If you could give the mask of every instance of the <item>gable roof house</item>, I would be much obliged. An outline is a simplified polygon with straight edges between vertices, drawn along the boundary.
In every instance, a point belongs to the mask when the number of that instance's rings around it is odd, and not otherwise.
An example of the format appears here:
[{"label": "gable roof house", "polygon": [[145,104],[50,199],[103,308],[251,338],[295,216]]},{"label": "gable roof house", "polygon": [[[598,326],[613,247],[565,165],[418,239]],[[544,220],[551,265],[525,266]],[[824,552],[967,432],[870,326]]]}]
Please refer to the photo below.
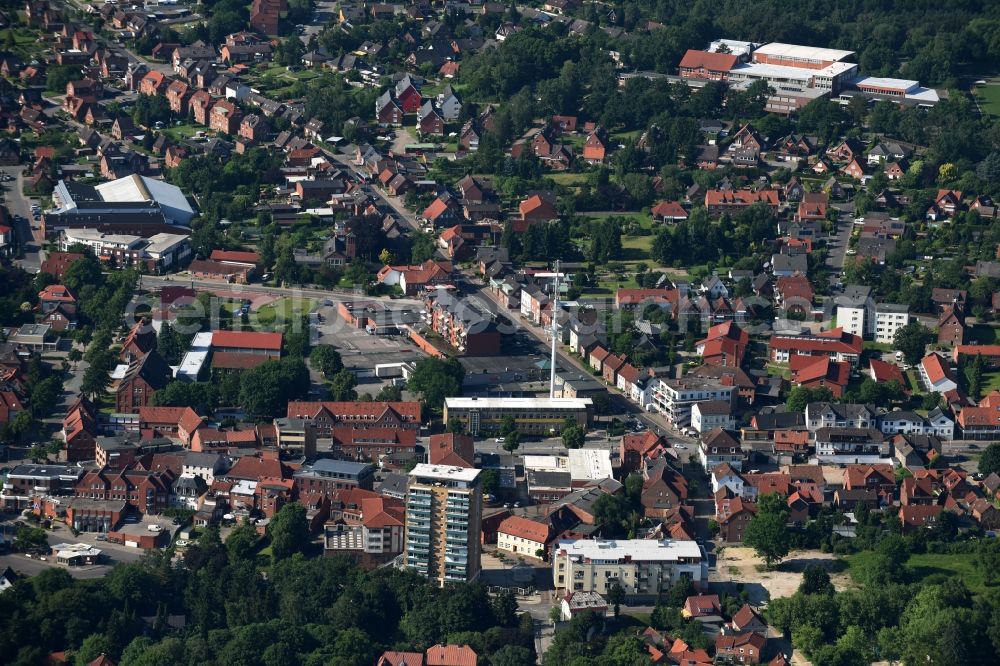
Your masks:
[{"label": "gable roof house", "polygon": [[436,109],[432,100],[429,99],[422,104],[417,113],[417,126],[421,134],[436,136],[444,136],[445,122],[441,115]]}]

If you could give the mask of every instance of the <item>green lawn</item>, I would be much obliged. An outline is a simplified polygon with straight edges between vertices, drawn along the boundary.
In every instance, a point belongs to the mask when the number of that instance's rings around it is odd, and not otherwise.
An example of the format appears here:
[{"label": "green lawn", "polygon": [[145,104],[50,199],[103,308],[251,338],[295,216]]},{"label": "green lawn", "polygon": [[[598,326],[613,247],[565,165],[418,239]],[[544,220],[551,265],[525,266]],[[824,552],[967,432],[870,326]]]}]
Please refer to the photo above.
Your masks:
[{"label": "green lawn", "polygon": [[303,299],[283,298],[261,307],[257,311],[257,321],[263,325],[269,325],[275,323],[280,313],[281,323],[286,323],[297,317],[304,316],[311,311],[316,301],[312,299]]},{"label": "green lawn", "polygon": [[[983,372],[982,379],[981,394],[984,396],[995,390],[1000,390],[1000,371]],[[965,383],[966,387],[970,386],[971,376],[971,367],[966,366],[964,370],[965,376]]]},{"label": "green lawn", "polygon": [[179,141],[185,139],[193,137],[199,131],[207,132],[208,128],[204,126],[191,123],[184,123],[180,125],[169,125],[161,131],[175,141]]},{"label": "green lawn", "polygon": [[[973,593],[984,593],[987,588],[981,572],[976,566],[974,554],[936,554],[926,553],[911,555],[905,566],[911,572],[911,577],[918,580],[933,575],[942,575],[960,578]],[[866,562],[875,554],[871,551],[861,552],[844,558],[850,567],[859,566]]]},{"label": "green lawn", "polygon": [[974,89],[975,95],[979,98],[979,102],[983,112],[992,116],[995,118],[1000,117],[1000,80],[993,80],[985,86],[979,86]]},{"label": "green lawn", "polygon": [[562,172],[558,173],[547,174],[545,177],[558,184],[569,187],[576,187],[584,184],[588,181],[587,174],[581,173]]}]

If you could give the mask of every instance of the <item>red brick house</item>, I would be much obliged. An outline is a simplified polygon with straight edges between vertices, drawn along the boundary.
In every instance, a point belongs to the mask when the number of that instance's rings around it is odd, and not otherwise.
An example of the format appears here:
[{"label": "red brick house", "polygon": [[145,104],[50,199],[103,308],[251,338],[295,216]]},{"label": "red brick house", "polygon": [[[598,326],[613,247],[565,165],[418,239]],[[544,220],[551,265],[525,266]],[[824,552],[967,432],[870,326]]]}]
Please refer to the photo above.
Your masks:
[{"label": "red brick house", "polygon": [[727,635],[721,634],[716,637],[715,645],[716,649],[716,659],[726,659],[739,664],[761,664],[761,656],[766,644],[766,639],[763,635],[756,633],[745,633],[734,635]]},{"label": "red brick house", "polygon": [[605,133],[602,129],[598,128],[588,136],[584,144],[583,155],[584,160],[593,163],[601,163],[605,159],[608,148],[608,142]]},{"label": "red brick house", "polygon": [[689,49],[683,57],[679,65],[679,73],[681,77],[686,78],[706,79],[718,81],[724,81],[728,79],[728,74],[738,62],[738,57],[732,54],[718,53]]},{"label": "red brick house", "polygon": [[267,139],[269,132],[269,128],[266,119],[262,116],[255,114],[245,115],[240,123],[239,136],[250,142],[255,143],[263,141]]},{"label": "red brick house", "polygon": [[716,508],[716,520],[720,528],[719,535],[722,541],[730,543],[742,543],[746,527],[757,511],[756,507],[753,503],[747,502],[739,497],[732,497],[727,488],[721,488],[716,494],[715,500]]},{"label": "red brick house", "polygon": [[199,90],[191,95],[188,103],[188,107],[196,123],[207,126],[209,123],[209,112],[212,106],[212,97],[206,90]]},{"label": "red brick house", "polygon": [[902,524],[903,535],[910,534],[924,527],[930,527],[937,521],[941,514],[943,509],[940,505],[906,505],[899,508],[898,516]]},{"label": "red brick house", "polygon": [[242,118],[242,113],[236,105],[227,100],[220,100],[214,104],[210,112],[210,128],[221,133],[232,135],[237,134]]},{"label": "red brick house", "polygon": [[[554,204],[549,197],[535,194],[520,202],[518,206],[521,222],[531,222],[546,221],[558,218],[559,216]],[[527,225],[515,229],[521,231],[528,226]]]},{"label": "red brick house", "polygon": [[165,386],[172,377],[172,372],[169,367],[159,354],[154,351],[145,356],[133,361],[122,379],[118,381],[115,390],[116,412],[121,413],[137,413],[140,407],[147,406],[154,393]]},{"label": "red brick house", "polygon": [[953,305],[949,305],[945,307],[938,321],[938,343],[950,345],[954,347],[965,343],[965,330],[964,315],[962,309]]},{"label": "red brick house", "polygon": [[166,95],[171,111],[177,114],[183,114],[186,108],[190,89],[187,83],[179,80],[173,80],[166,89]]},{"label": "red brick house", "polygon": [[426,135],[443,136],[445,129],[445,123],[443,119],[434,107],[432,103],[429,99],[420,109],[418,113],[418,121],[417,126],[420,133]]},{"label": "red brick house", "polygon": [[154,70],[149,72],[141,79],[139,89],[140,94],[151,96],[157,96],[163,94],[168,86],[167,78],[160,72]]}]

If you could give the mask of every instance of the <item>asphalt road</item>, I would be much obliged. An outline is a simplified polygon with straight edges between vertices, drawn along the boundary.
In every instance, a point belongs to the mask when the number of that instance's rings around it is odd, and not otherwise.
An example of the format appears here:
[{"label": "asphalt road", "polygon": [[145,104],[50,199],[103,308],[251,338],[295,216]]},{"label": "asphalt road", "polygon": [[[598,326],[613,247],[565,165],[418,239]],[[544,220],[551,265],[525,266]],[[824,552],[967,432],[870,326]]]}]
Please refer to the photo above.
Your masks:
[{"label": "asphalt road", "polygon": [[41,229],[32,229],[32,218],[30,210],[31,200],[23,196],[23,166],[9,166],[0,168],[0,173],[13,176],[14,180],[4,183],[5,203],[14,223],[16,236],[22,243],[24,250],[24,257],[16,262],[23,268],[29,272],[35,273],[39,270],[42,259],[41,240]]},{"label": "asphalt road", "polygon": [[[617,388],[608,386],[607,390],[612,399],[616,412],[621,412],[621,416],[637,419],[647,427],[661,434],[668,434],[672,440],[685,444],[692,451],[697,443],[695,439],[682,435],[671,427],[661,415],[653,412],[645,412],[623,395]],[[516,321],[517,315],[506,311],[488,290],[479,288],[479,283],[467,280],[465,286],[474,292],[470,297],[494,314],[501,314],[515,318],[516,324],[530,335],[539,344],[539,353],[546,355],[551,354],[551,341],[546,335],[546,331],[522,321]],[[557,350],[558,363],[564,368],[572,368],[588,377],[591,373],[591,368],[563,351],[561,345]]]},{"label": "asphalt road", "polygon": [[230,291],[234,298],[247,294],[260,294],[274,296],[299,296],[307,298],[327,299],[336,303],[380,300],[400,306],[422,307],[422,303],[414,299],[389,299],[361,294],[348,293],[342,290],[338,291],[319,289],[292,287],[281,287],[255,284],[245,285],[230,284],[223,280],[196,279],[183,273],[167,276],[142,276],[142,288],[149,290],[167,286],[188,286],[199,290]]},{"label": "asphalt road", "polygon": [[[379,209],[384,213],[391,212],[396,220],[413,230],[417,230],[420,226],[414,213],[408,210],[401,198],[390,196],[371,183],[364,184],[364,190],[374,198]],[[361,179],[367,181],[365,174],[361,173],[353,162],[351,156],[328,151],[324,151],[327,157],[337,162]]]},{"label": "asphalt road", "polygon": [[829,251],[827,259],[827,265],[833,274],[831,277],[832,282],[840,281],[846,259],[846,253],[848,249],[850,239],[853,228],[853,219],[843,219],[837,222],[837,227],[834,234],[830,236],[827,244]]},{"label": "asphalt road", "polygon": [[305,23],[305,30],[300,34],[300,38],[303,42],[308,44],[310,38],[320,33],[327,23],[336,19],[337,13],[337,3],[332,1],[314,2],[313,14],[310,20]]}]

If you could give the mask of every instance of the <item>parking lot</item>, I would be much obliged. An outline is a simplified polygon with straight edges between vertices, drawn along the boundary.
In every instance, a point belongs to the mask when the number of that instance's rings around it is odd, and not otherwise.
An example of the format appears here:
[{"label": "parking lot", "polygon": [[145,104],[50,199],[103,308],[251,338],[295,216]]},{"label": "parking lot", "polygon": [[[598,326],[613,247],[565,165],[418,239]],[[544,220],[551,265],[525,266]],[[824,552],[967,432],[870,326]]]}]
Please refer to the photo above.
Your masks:
[{"label": "parking lot", "polygon": [[375,364],[410,362],[414,362],[426,356],[405,335],[373,335],[364,330],[347,324],[337,313],[334,306],[321,306],[317,311],[321,318],[320,322],[313,327],[316,334],[312,341],[312,345],[327,344],[335,346],[340,353],[346,368],[374,368]]}]

